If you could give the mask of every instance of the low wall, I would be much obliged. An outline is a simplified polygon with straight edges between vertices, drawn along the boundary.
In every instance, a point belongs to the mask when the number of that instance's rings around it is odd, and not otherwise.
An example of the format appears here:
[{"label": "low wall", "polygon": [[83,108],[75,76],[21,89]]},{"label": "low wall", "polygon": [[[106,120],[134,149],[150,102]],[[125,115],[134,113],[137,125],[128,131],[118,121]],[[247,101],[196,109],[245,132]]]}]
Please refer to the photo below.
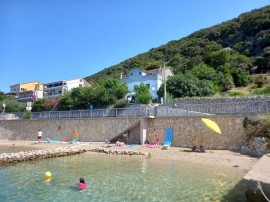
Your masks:
[{"label": "low wall", "polygon": [[110,139],[115,136],[119,135],[123,130],[127,129],[138,122],[140,119],[132,118],[95,118],[90,119],[58,119],[36,120],[18,120],[0,121],[0,139],[5,140],[37,140],[37,134],[40,129],[43,133],[43,140],[47,138],[55,138],[61,140],[68,138],[72,138],[75,130],[77,130],[79,135],[78,137],[79,141],[104,142],[105,139]]},{"label": "low wall", "polygon": [[[73,137],[74,130],[78,130],[79,136],[79,141],[102,142],[106,139],[110,140],[116,138],[121,137],[123,141],[129,144],[143,142],[140,138],[145,137],[140,134],[143,130],[147,132],[145,138],[151,143],[155,143],[155,135],[160,135],[160,143],[163,144],[166,132],[166,128],[173,128],[173,135],[172,146],[181,147],[189,147],[202,145],[207,149],[239,149],[246,142],[245,130],[243,126],[244,116],[209,116],[209,118],[217,123],[222,131],[222,135],[219,134],[210,129],[204,124],[202,122],[200,117],[188,117],[165,117],[141,118],[141,120],[134,118],[109,118],[87,119],[72,119],[38,120],[18,120],[0,121],[0,139],[5,140],[37,140],[37,134],[39,129],[43,131],[43,139],[47,138],[57,138],[61,140]],[[127,139],[120,135],[125,131],[129,131],[129,135]]]},{"label": "low wall", "polygon": [[246,139],[245,130],[243,126],[244,116],[210,116],[206,118],[208,118],[216,122],[222,131],[222,135],[219,134],[210,129],[202,122],[200,117],[161,117],[150,119],[152,118],[147,119],[147,123],[148,129],[147,137],[149,142],[155,142],[155,135],[159,135],[161,138],[161,142],[162,144],[165,138],[166,128],[173,128],[173,135],[172,146],[189,147],[196,145],[198,146],[201,145],[207,149],[240,149],[241,145],[245,143]]}]

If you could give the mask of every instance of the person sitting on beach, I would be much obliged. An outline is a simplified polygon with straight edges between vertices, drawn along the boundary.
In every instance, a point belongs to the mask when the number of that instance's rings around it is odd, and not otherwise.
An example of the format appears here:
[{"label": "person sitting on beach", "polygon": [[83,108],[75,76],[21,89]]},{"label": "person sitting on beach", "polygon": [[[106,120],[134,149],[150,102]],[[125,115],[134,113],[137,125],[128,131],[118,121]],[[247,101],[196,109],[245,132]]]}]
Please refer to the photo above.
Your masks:
[{"label": "person sitting on beach", "polygon": [[117,140],[115,145],[121,147],[119,146],[124,146],[125,144],[125,143],[120,141],[120,139]]},{"label": "person sitting on beach", "polygon": [[85,178],[80,178],[79,181],[78,185],[78,189],[83,190],[81,189],[86,189],[87,187],[87,185],[84,179]]},{"label": "person sitting on beach", "polygon": [[192,152],[196,152],[197,149],[196,146],[193,146],[191,149]]},{"label": "person sitting on beach", "polygon": [[144,143],[146,144],[149,144],[149,141],[147,140],[146,139]]},{"label": "person sitting on beach", "polygon": [[198,152],[205,152],[205,150],[201,145],[200,148],[199,147]]}]

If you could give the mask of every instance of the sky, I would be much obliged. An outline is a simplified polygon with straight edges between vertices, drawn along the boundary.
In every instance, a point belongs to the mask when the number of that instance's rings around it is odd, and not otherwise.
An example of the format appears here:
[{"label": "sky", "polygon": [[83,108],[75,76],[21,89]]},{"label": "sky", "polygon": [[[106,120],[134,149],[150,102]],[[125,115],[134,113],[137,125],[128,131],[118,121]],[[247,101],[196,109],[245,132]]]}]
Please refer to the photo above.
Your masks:
[{"label": "sky", "polygon": [[237,17],[241,14],[270,4],[270,0],[142,0],[0,0],[0,91],[9,92],[11,85],[33,81],[38,81],[42,83],[46,83],[77,78],[84,78],[125,60],[165,44],[173,40],[178,40],[200,29],[209,27]]}]

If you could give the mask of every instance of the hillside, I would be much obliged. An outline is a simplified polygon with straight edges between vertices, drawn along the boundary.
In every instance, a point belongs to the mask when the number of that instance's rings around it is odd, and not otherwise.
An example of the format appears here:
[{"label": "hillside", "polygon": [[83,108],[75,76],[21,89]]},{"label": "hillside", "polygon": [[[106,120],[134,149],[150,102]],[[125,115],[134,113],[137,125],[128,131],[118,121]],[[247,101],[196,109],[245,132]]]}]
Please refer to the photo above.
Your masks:
[{"label": "hillside", "polygon": [[163,64],[165,60],[168,67],[169,65],[175,74],[183,72],[190,69],[194,66],[207,61],[211,52],[220,50],[229,47],[233,50],[250,58],[251,59],[251,63],[248,68],[249,72],[253,67],[257,67],[254,73],[261,73],[270,72],[270,6],[265,7],[242,14],[238,17],[215,26],[197,31],[186,37],[179,40],[175,40],[159,47],[150,49],[149,51],[126,60],[116,65],[107,68],[93,75],[86,77],[85,79],[91,82],[96,81],[106,76],[116,77],[119,78],[121,72],[125,74],[134,67],[140,67],[146,69],[158,67]]}]

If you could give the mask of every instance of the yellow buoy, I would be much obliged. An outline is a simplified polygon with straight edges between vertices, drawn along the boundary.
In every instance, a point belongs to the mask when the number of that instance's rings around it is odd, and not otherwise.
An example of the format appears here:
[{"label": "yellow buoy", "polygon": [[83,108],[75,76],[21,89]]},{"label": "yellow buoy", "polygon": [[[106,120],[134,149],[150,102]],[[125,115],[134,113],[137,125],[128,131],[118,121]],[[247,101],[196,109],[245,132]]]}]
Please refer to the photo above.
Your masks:
[{"label": "yellow buoy", "polygon": [[51,175],[52,177],[51,172],[47,171],[44,176],[45,180],[45,182],[50,182],[51,180]]}]

